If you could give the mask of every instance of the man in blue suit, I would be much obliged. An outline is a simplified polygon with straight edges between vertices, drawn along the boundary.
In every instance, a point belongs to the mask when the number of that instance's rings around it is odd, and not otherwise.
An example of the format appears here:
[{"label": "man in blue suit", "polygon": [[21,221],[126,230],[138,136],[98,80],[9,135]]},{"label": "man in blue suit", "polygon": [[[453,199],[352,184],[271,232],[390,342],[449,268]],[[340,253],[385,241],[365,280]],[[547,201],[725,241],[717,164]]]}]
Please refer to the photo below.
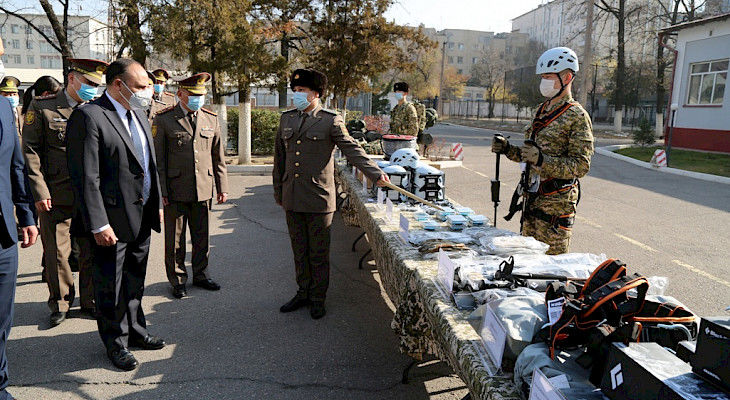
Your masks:
[{"label": "man in blue suit", "polygon": [[[8,365],[6,355],[6,346],[12,323],[13,309],[18,263],[18,250],[16,244],[20,236],[22,240],[22,247],[28,247],[35,243],[38,234],[31,206],[33,202],[29,192],[24,160],[16,129],[14,115],[9,101],[0,95],[0,260],[0,400],[9,400],[14,398],[5,390],[8,385]],[[4,67],[0,61],[0,76],[5,76]],[[13,207],[15,207],[15,215],[21,228],[19,233],[15,220]],[[0,38],[0,56],[4,53]]]}]

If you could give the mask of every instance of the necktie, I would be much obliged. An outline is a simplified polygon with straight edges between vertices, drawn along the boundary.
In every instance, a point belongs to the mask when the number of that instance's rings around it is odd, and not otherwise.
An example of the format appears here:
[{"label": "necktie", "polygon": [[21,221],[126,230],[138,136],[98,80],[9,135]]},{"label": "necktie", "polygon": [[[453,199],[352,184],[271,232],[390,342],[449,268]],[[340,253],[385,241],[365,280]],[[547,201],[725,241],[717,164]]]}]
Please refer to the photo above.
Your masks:
[{"label": "necktie", "polygon": [[189,112],[188,114],[188,118],[193,131],[194,134],[196,130],[196,124],[195,113],[193,112]]},{"label": "necktie", "polygon": [[126,115],[133,143],[138,156],[143,162],[144,175],[143,182],[143,191],[142,195],[144,204],[149,199],[151,184],[151,180],[148,159],[148,155],[144,150],[142,138],[139,131],[137,130],[136,125],[133,120],[131,110],[128,110]]},{"label": "necktie", "polygon": [[300,132],[308,116],[308,113],[306,113],[302,112],[302,119],[299,126],[299,130]]}]

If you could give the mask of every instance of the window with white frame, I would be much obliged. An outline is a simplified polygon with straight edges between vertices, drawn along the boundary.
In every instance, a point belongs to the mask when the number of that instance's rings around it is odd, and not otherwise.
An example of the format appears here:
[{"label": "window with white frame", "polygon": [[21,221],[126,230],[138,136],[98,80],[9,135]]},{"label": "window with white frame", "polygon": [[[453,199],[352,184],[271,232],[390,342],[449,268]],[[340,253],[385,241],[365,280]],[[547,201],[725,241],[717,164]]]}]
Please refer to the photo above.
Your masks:
[{"label": "window with white frame", "polygon": [[688,105],[718,105],[722,104],[725,90],[728,70],[728,59],[696,63],[690,64],[689,88],[687,102]]}]

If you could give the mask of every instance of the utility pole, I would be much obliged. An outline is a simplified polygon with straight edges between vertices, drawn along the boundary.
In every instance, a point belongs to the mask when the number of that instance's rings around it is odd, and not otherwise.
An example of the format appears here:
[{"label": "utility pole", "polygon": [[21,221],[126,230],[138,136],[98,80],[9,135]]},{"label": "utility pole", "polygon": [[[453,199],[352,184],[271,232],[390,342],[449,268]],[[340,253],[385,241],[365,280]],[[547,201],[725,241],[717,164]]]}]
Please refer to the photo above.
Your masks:
[{"label": "utility pole", "polygon": [[[589,67],[592,63],[593,54],[592,49],[592,40],[594,1],[596,0],[585,0],[586,11],[586,20],[584,40],[584,48],[583,52],[584,58],[582,64]],[[578,102],[585,106],[587,100],[587,89],[590,77],[587,69],[582,75],[580,93],[579,91]]]},{"label": "utility pole", "polygon": [[442,43],[442,58],[440,74],[439,89],[439,102],[438,106],[439,108],[438,112],[440,116],[443,116],[443,103],[444,99],[443,92],[444,70],[445,66],[445,53],[446,45],[448,40],[448,36]]}]

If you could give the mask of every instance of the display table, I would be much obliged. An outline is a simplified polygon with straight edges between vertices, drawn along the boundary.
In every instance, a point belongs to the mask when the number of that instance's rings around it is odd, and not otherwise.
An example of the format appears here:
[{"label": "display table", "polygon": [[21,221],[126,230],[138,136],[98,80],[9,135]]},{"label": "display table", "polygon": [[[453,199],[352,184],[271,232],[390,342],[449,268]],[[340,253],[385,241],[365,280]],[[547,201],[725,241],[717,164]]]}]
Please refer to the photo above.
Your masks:
[{"label": "display table", "polygon": [[479,335],[466,318],[469,313],[458,310],[452,302],[435,284],[438,266],[437,260],[426,260],[416,247],[404,243],[398,234],[398,212],[394,210],[393,221],[386,221],[385,212],[372,203],[368,203],[368,195],[363,192],[362,185],[352,174],[352,168],[338,162],[335,169],[336,181],[342,192],[348,195],[350,211],[356,214],[358,223],[367,235],[382,283],[387,295],[396,308],[391,326],[399,337],[400,351],[418,360],[429,354],[434,355],[448,363],[464,382],[474,399],[520,399],[519,392],[510,378],[498,372],[499,368],[489,360]]}]

